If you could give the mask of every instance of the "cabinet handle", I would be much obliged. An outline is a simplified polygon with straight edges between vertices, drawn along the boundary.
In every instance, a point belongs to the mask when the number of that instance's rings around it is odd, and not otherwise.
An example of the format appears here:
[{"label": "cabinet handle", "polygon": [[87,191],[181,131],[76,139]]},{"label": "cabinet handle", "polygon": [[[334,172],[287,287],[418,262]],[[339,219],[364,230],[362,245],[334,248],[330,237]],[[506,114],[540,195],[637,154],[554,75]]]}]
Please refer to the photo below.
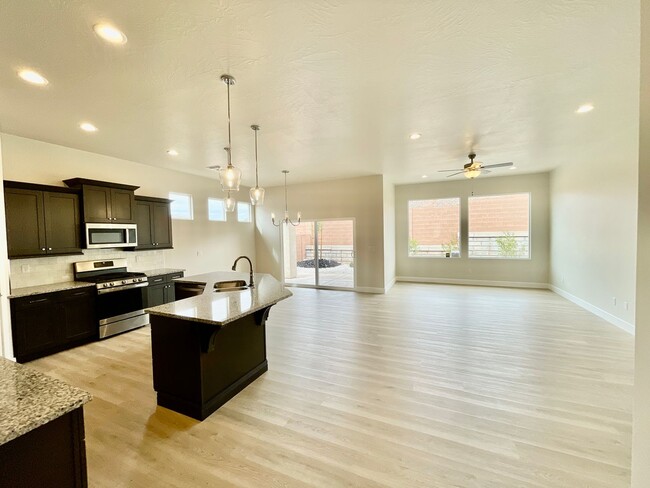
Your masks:
[{"label": "cabinet handle", "polygon": [[40,250],[45,251],[46,251],[46,248],[43,248]]},{"label": "cabinet handle", "polygon": [[53,249],[50,247],[47,249],[50,251]]},{"label": "cabinet handle", "polygon": [[79,296],[84,295],[88,292],[82,291],[84,292],[77,292],[72,294],[72,296]]},{"label": "cabinet handle", "polygon": [[42,302],[48,301],[48,298],[43,298],[41,299],[31,300],[30,299],[29,304],[41,303]]}]

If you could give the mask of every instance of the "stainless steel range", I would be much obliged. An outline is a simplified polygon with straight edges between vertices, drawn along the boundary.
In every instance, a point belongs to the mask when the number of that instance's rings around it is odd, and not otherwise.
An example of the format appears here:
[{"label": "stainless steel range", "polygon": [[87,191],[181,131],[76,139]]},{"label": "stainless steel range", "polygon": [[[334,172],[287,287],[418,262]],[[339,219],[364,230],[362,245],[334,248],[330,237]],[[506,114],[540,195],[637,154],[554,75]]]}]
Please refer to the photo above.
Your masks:
[{"label": "stainless steel range", "polygon": [[99,338],[105,338],[123,332],[143,326],[149,323],[149,316],[143,312],[143,288],[149,285],[145,273],[127,272],[126,259],[113,259],[111,260],[78,262],[74,264],[74,272],[75,280],[95,283],[97,288],[97,307],[99,322]]}]

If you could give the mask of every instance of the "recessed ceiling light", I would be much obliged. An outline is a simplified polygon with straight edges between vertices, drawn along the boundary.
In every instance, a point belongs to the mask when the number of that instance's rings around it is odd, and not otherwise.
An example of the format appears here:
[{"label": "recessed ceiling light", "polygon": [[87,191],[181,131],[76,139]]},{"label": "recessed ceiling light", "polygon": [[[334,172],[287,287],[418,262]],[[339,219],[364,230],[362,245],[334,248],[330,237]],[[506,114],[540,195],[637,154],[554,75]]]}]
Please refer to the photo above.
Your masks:
[{"label": "recessed ceiling light", "polygon": [[86,122],[84,122],[80,124],[80,128],[85,131],[88,132],[95,132],[98,130],[96,126],[95,127],[92,123]]},{"label": "recessed ceiling light", "polygon": [[107,23],[99,23],[95,25],[94,24],[93,29],[97,35],[106,41],[115,44],[124,44],[127,42],[127,38],[125,34],[121,31],[112,25]]},{"label": "recessed ceiling light", "polygon": [[44,86],[49,84],[48,80],[36,71],[28,69],[23,69],[18,72],[19,77],[25,81],[35,85]]},{"label": "recessed ceiling light", "polygon": [[412,140],[416,140],[420,138],[421,136],[421,134],[419,133],[413,133],[408,137]]},{"label": "recessed ceiling light", "polygon": [[420,177],[424,179],[428,178],[428,175],[423,175]]},{"label": "recessed ceiling light", "polygon": [[167,154],[169,154],[171,156],[177,156],[179,153],[174,149],[169,149],[168,151],[167,149]]},{"label": "recessed ceiling light", "polygon": [[582,104],[576,111],[576,113],[581,114],[590,112],[594,109],[594,105],[592,104]]}]

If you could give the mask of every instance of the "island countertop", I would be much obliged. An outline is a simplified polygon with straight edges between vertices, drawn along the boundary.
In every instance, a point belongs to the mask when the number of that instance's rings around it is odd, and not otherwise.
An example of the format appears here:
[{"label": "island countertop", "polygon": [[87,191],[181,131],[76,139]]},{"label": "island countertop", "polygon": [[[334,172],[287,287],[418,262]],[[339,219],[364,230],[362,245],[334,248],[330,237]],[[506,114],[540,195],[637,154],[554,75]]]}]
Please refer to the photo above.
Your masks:
[{"label": "island countertop", "polygon": [[0,446],[80,407],[92,399],[90,394],[56,379],[47,376],[29,367],[18,364],[0,357],[0,425]]},{"label": "island countertop", "polygon": [[183,319],[195,322],[224,326],[240,318],[251,314],[292,296],[292,293],[271,275],[259,273],[254,274],[255,287],[241,290],[215,292],[213,288],[215,282],[241,279],[249,282],[249,273],[225,271],[214,272],[180,278],[173,281],[181,283],[206,284],[203,294],[151,308],[145,310],[148,314]]}]

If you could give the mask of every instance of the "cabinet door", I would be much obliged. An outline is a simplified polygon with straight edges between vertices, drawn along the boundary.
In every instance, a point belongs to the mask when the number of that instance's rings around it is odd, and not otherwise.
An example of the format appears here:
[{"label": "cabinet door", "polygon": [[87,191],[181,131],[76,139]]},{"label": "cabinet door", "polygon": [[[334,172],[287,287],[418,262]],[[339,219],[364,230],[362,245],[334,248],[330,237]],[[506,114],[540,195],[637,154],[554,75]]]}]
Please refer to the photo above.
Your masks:
[{"label": "cabinet door", "polygon": [[111,205],[111,189],[107,187],[84,185],[83,188],[83,198],[84,218],[85,222],[112,222]]},{"label": "cabinet door", "polygon": [[170,206],[168,203],[153,203],[153,216],[154,242],[156,248],[172,248],[172,228]]},{"label": "cabinet door", "polygon": [[29,190],[5,188],[6,222],[8,246],[8,254],[10,258],[24,256],[45,255],[46,249],[45,228],[42,191]]},{"label": "cabinet door", "polygon": [[12,320],[12,327],[14,354],[20,362],[22,357],[55,347],[61,342],[63,318],[62,309],[52,298],[41,295],[11,300]]},{"label": "cabinet door", "polygon": [[64,340],[70,342],[82,339],[96,337],[98,336],[98,320],[96,316],[95,299],[95,290],[87,289],[89,290],[78,290],[65,293],[60,298],[60,302],[63,309],[64,317]]},{"label": "cabinet door", "polygon": [[49,254],[59,254],[81,252],[80,241],[80,223],[79,200],[78,195],[73,194],[50,192],[43,192],[46,234],[46,246]]},{"label": "cabinet door", "polygon": [[164,299],[165,303],[167,303],[175,301],[175,285],[174,283],[170,283],[165,286],[165,294]]},{"label": "cabinet door", "polygon": [[162,283],[164,284],[149,285],[147,289],[147,307],[153,307],[164,304],[165,302],[166,283]]},{"label": "cabinet door", "polygon": [[116,189],[110,189],[111,197],[111,217],[114,222],[123,223],[133,223],[135,220],[135,204],[133,191],[128,190]]},{"label": "cabinet door", "polygon": [[136,213],[137,234],[138,244],[137,249],[149,249],[154,247],[153,244],[154,243],[153,236],[154,236],[152,224],[153,224],[153,210],[151,202],[141,201],[136,201],[135,203]]}]

